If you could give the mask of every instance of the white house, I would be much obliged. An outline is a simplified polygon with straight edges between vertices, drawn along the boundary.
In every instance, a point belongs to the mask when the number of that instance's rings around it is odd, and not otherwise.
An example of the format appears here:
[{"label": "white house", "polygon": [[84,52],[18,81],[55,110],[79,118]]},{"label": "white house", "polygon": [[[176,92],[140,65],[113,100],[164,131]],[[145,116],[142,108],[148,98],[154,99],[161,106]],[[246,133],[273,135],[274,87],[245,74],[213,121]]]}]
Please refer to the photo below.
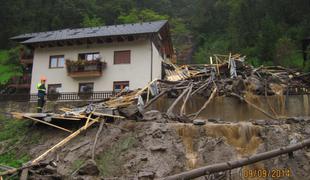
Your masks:
[{"label": "white house", "polygon": [[48,92],[55,90],[62,92],[82,92],[87,90],[94,91],[117,91],[127,86],[131,89],[144,87],[147,83],[155,78],[162,78],[162,61],[173,56],[173,47],[171,41],[168,22],[166,20],[158,21],[141,23],[106,26],[90,28],[70,29],[66,29],[54,31],[26,34],[13,37],[12,39],[19,42],[29,48],[33,54],[31,80],[30,93],[37,93],[36,85],[40,80],[40,76],[45,76]]}]

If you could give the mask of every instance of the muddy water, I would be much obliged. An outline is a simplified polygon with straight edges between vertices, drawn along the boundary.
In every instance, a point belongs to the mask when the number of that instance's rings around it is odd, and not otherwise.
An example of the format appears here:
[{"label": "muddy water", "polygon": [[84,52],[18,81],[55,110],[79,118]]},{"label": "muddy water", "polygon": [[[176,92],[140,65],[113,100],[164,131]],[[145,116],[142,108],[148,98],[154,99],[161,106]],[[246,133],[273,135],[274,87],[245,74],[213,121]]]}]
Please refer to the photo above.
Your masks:
[{"label": "muddy water", "polygon": [[[218,119],[237,122],[240,121],[245,121],[259,119],[270,119],[259,111],[250,106],[244,102],[242,102],[236,98],[232,97],[215,97],[207,107],[205,110],[203,110],[199,118],[206,119]],[[266,97],[262,96],[253,96],[247,97],[248,100],[257,106],[271,114],[278,117],[284,117],[282,116],[293,117],[310,116],[310,95],[301,95],[281,96],[277,95],[275,96],[270,96]],[[186,106],[186,114],[190,114],[198,111],[207,100],[203,97],[195,96],[190,98]],[[174,100],[166,97],[163,97],[155,103],[149,108],[153,108],[163,112],[167,111],[167,110]],[[180,108],[182,104],[182,102],[176,106],[174,113],[179,113]]]},{"label": "muddy water", "polygon": [[208,125],[204,126],[204,127],[206,131],[206,135],[214,137],[225,137],[226,140],[228,144],[229,144],[235,148],[239,156],[242,157],[250,155],[255,153],[258,147],[261,142],[260,135],[260,127],[256,126],[251,125],[253,124],[243,123],[239,123],[237,124],[230,124],[218,125],[220,124]]},{"label": "muddy water", "polygon": [[197,126],[190,124],[175,124],[174,127],[176,131],[182,140],[184,146],[187,162],[187,169],[192,169],[200,166],[204,164],[203,162],[199,161],[198,144],[200,139],[206,136],[210,137],[219,138],[224,138],[225,142],[234,148],[237,154],[236,159],[255,154],[257,149],[261,143],[260,134],[261,129],[259,126],[255,126],[249,123],[236,123],[234,124],[209,124],[202,126]]},{"label": "muddy water", "polygon": [[185,124],[183,125],[178,125],[176,129],[178,134],[181,138],[183,142],[185,149],[186,157],[187,161],[186,166],[187,169],[192,169],[197,167],[198,156],[197,147],[197,141],[194,140],[197,139],[198,139],[200,134],[198,128],[194,126]]}]

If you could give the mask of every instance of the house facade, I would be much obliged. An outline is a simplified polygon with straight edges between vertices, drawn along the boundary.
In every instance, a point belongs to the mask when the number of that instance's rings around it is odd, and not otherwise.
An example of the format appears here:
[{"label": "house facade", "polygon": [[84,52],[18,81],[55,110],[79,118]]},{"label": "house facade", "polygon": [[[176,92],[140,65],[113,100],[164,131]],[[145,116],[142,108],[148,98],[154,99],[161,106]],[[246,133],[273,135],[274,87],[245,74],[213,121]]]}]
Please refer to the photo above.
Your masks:
[{"label": "house facade", "polygon": [[17,36],[10,38],[24,45],[33,53],[32,58],[30,93],[37,93],[36,85],[40,80],[40,76],[45,76],[48,92],[84,92],[107,91],[119,91],[124,88],[134,89],[143,87],[149,82],[156,78],[162,79],[162,61],[173,56],[173,49],[170,36],[168,21],[157,21],[143,23],[118,25],[114,26],[105,26],[92,28],[72,29],[68,29],[46,32],[27,34]]}]

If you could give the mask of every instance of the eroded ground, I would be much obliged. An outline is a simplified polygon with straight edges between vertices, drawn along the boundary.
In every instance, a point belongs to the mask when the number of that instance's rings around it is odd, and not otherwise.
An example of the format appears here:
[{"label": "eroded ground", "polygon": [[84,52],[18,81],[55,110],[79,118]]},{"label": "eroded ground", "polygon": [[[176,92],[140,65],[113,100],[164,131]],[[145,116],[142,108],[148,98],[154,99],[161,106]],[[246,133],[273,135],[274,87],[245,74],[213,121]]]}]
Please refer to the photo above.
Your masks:
[{"label": "eroded ground", "polygon": [[[163,177],[194,168],[232,160],[296,143],[310,137],[310,118],[293,118],[284,120],[257,120],[253,122],[233,122],[235,123],[213,121],[201,126],[191,124],[177,123],[173,122],[167,123],[162,123],[154,121],[148,122],[141,122],[126,120],[116,122],[112,125],[105,125],[99,138],[96,150],[96,163],[100,170],[100,176],[84,176],[78,175],[77,171],[82,165],[86,161],[91,158],[91,151],[98,125],[95,125],[71,141],[65,146],[56,152],[47,157],[45,161],[53,161],[57,163],[57,176],[53,175],[51,177],[58,177],[62,179],[79,178],[86,178],[95,179],[101,177],[121,179],[150,179]],[[283,177],[280,179],[307,179],[310,175],[310,149],[304,149],[295,152],[291,158],[287,155],[279,156],[275,158],[257,163],[249,166],[243,167],[243,171],[239,168],[231,171],[214,175],[218,179],[225,176],[231,176],[232,179],[246,179],[242,173],[247,169],[290,169],[290,177]],[[32,126],[28,125],[30,129],[23,140],[15,142],[23,145],[17,145],[13,149],[21,154],[26,154],[31,159],[36,157],[68,135],[64,132],[59,131],[45,126],[39,125]],[[6,141],[2,141],[0,145],[0,149],[3,153],[7,147]],[[39,176],[33,176],[34,180]],[[50,178],[50,176],[45,176],[45,178]]]}]

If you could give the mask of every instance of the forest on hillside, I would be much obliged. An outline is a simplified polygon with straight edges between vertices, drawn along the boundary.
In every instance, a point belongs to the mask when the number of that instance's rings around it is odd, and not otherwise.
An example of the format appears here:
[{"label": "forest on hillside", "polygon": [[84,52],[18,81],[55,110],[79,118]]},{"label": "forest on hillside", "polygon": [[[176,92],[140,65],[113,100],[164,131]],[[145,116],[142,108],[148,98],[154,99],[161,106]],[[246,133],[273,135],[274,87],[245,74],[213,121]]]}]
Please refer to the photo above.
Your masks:
[{"label": "forest on hillside", "polygon": [[187,51],[191,52],[190,63],[207,63],[210,55],[215,54],[240,53],[246,55],[250,63],[256,66],[261,65],[279,65],[306,70],[310,70],[310,62],[303,66],[303,62],[301,50],[301,39],[310,36],[310,0],[190,0],[72,0],[16,0],[12,1],[0,0],[0,54],[0,72],[12,70],[10,63],[17,63],[10,55],[18,45],[8,39],[11,37],[23,33],[46,31],[67,28],[87,27],[157,20],[162,19],[169,19],[174,46],[178,54]]}]

